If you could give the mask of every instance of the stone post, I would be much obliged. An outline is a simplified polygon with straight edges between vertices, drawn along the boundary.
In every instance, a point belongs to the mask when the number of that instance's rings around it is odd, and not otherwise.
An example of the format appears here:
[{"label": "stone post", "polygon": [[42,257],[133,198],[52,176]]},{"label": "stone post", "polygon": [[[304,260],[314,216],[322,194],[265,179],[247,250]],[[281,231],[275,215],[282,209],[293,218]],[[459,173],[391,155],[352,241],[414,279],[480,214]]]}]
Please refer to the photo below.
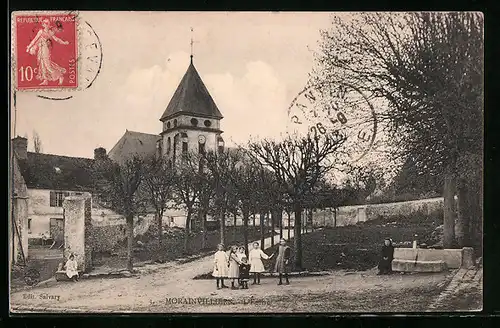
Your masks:
[{"label": "stone post", "polygon": [[74,254],[76,260],[78,264],[78,271],[86,272],[92,268],[88,265],[91,263],[90,252],[90,245],[86,245],[86,239],[88,239],[88,231],[86,234],[86,225],[90,224],[91,216],[91,204],[90,195],[87,194],[82,196],[72,196],[66,197],[63,203],[64,215],[64,255],[65,259],[69,258],[70,254]]},{"label": "stone post", "polygon": [[466,247],[462,248],[462,263],[461,267],[467,269],[472,267],[475,266],[474,251],[475,250],[471,247]]}]

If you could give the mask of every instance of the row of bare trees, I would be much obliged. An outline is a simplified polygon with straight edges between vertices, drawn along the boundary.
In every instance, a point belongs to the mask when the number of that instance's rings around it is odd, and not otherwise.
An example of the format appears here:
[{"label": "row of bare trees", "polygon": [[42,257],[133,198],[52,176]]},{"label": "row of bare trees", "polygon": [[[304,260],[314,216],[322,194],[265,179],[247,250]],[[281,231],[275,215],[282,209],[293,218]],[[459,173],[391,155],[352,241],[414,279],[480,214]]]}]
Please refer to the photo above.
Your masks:
[{"label": "row of bare trees", "polygon": [[133,232],[134,218],[149,212],[155,212],[155,228],[158,238],[158,255],[161,256],[161,246],[163,233],[162,220],[165,210],[171,206],[184,209],[186,214],[184,241],[184,250],[188,253],[190,233],[195,222],[202,225],[203,241],[202,248],[206,246],[207,216],[210,215],[219,221],[221,242],[226,242],[225,222],[228,215],[241,216],[243,221],[243,241],[246,246],[249,242],[248,229],[251,218],[260,215],[261,244],[264,248],[264,217],[270,217],[273,234],[276,225],[280,227],[280,235],[283,237],[282,212],[294,213],[295,267],[302,268],[302,245],[301,240],[302,210],[316,206],[311,204],[312,197],[328,172],[334,169],[337,162],[325,159],[334,157],[339,148],[345,140],[341,138],[315,135],[289,136],[281,141],[265,140],[249,144],[247,148],[234,148],[219,152],[210,151],[184,154],[179,160],[173,163],[165,157],[154,157],[143,159],[136,156],[121,163],[106,159],[96,161],[94,169],[95,193],[105,197],[107,205],[126,218],[128,242],[128,269],[133,270]]}]

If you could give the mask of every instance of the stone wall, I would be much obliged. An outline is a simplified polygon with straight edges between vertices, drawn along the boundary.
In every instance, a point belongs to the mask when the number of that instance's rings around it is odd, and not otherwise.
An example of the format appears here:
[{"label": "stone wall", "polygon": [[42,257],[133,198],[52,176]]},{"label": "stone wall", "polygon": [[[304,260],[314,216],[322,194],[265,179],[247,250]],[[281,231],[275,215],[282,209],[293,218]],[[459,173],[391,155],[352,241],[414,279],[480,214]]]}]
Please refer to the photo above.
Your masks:
[{"label": "stone wall", "polygon": [[[443,198],[433,198],[428,199],[393,203],[372,204],[348,206],[338,207],[336,215],[336,226],[342,226],[353,225],[362,222],[373,220],[382,217],[390,217],[407,216],[416,213],[423,213],[429,215],[443,208]],[[323,210],[317,210],[313,212],[313,225],[320,226],[333,227],[335,224],[335,215],[333,209],[325,209]]]},{"label": "stone wall", "polygon": [[68,259],[71,254],[73,254],[78,264],[79,271],[85,272],[91,269],[91,252],[92,248],[89,242],[89,238],[91,230],[91,199],[90,194],[86,193],[85,195],[79,196],[74,196],[66,197],[63,203],[64,215],[64,258]]}]

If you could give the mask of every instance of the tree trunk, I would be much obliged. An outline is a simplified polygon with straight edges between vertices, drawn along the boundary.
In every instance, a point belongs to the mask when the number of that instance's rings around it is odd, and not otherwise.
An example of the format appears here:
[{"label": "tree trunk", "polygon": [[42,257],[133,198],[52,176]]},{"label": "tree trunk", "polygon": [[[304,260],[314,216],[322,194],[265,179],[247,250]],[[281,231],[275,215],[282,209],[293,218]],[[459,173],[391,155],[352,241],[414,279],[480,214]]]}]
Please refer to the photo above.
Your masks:
[{"label": "tree trunk", "polygon": [[475,251],[476,257],[482,257],[483,225],[482,200],[482,192],[481,187],[473,186],[469,193],[471,209],[470,211],[471,215],[470,220],[470,230],[471,242],[473,246]]},{"label": "tree trunk", "polygon": [[248,230],[249,212],[247,211],[243,211],[243,229],[244,241],[245,253],[248,254],[249,254],[248,246],[249,242],[248,237]]},{"label": "tree trunk", "polygon": [[302,210],[301,206],[298,204],[294,204],[294,213],[295,217],[294,232],[294,251],[295,255],[294,260],[294,265],[297,270],[302,271],[302,243],[301,232],[302,222],[301,218]]},{"label": "tree trunk", "polygon": [[454,197],[455,193],[455,181],[453,173],[449,168],[445,173],[444,182],[444,190],[443,194],[444,198],[444,215],[443,248],[452,248],[454,245],[454,238],[455,216],[455,201]]},{"label": "tree trunk", "polygon": [[186,219],[186,223],[184,237],[184,252],[185,254],[189,254],[189,235],[191,222],[191,211],[192,210],[188,209]]},{"label": "tree trunk", "polygon": [[226,240],[225,235],[225,210],[221,209],[219,213],[220,223],[220,243],[224,245],[225,245]]},{"label": "tree trunk", "polygon": [[288,236],[287,240],[290,240],[291,234],[290,235],[291,227],[291,213],[289,212],[287,212],[288,222],[288,228],[287,226],[288,230],[287,228],[288,232]]},{"label": "tree trunk", "polygon": [[157,211],[159,212],[156,212],[156,216],[158,232],[157,236],[158,240],[158,250],[156,256],[157,260],[161,261],[163,256],[162,243],[163,236],[162,221],[162,215],[161,211]]},{"label": "tree trunk", "polygon": [[470,203],[470,199],[469,188],[462,179],[458,184],[457,188],[458,200],[458,206],[457,211],[458,217],[456,229],[456,237],[459,248],[468,247],[472,246],[470,236],[470,225],[471,213],[472,207]]},{"label": "tree trunk", "polygon": [[134,225],[133,216],[129,216],[126,218],[127,228],[127,269],[130,271],[134,270],[133,269],[133,256],[134,236],[133,229]]},{"label": "tree trunk", "polygon": [[275,222],[275,218],[276,212],[275,210],[271,212],[271,247],[274,246],[274,234]]},{"label": "tree trunk", "polygon": [[233,234],[233,242],[236,242],[236,234],[237,228],[236,230],[237,224],[237,213],[233,213],[234,217],[234,221]]},{"label": "tree trunk", "polygon": [[206,226],[207,219],[207,215],[206,210],[205,208],[202,212],[202,218],[201,216],[202,226],[202,249],[206,249],[207,229],[207,224]]},{"label": "tree trunk", "polygon": [[279,230],[280,228],[279,235],[281,240],[283,237],[283,209],[281,208],[279,208],[278,213],[278,217],[277,217],[279,224]]},{"label": "tree trunk", "polygon": [[264,228],[264,216],[262,212],[258,215],[260,215],[259,224],[260,222],[260,239],[261,249],[263,250],[265,249],[264,245],[265,241]]}]

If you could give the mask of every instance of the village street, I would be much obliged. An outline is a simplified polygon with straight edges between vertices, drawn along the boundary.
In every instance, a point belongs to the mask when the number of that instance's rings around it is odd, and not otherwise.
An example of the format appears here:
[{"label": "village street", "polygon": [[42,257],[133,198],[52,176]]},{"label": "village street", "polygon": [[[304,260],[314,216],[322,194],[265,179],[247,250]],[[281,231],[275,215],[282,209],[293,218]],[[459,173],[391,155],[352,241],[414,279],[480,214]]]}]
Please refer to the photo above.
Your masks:
[{"label": "village street", "polygon": [[[163,265],[161,269],[126,278],[106,279],[83,279],[76,283],[70,282],[55,282],[27,290],[19,291],[11,294],[11,308],[13,312],[159,312],[278,312],[366,312],[395,311],[425,311],[427,304],[437,297],[451,279],[454,272],[432,274],[377,276],[375,270],[359,272],[332,271],[329,275],[309,277],[292,277],[290,285],[278,286],[276,277],[263,278],[260,285],[252,286],[247,290],[216,289],[214,280],[192,280],[194,276],[211,272],[213,264],[211,255],[185,264],[174,263]],[[270,246],[271,238],[266,238],[266,247]],[[275,242],[279,241],[279,236],[275,236]]]}]

